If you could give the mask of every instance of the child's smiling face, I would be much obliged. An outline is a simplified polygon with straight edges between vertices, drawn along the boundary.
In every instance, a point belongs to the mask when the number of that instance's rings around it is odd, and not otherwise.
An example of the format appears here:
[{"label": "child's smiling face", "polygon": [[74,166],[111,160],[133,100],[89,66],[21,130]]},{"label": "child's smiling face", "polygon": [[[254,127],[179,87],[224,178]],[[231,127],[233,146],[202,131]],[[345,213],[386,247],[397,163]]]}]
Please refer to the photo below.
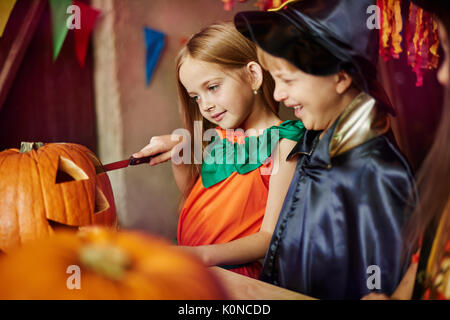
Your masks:
[{"label": "child's smiling face", "polygon": [[340,99],[341,95],[337,92],[337,75],[325,76],[316,76],[305,73],[293,66],[283,59],[265,54],[264,57],[265,62],[263,64],[275,80],[275,84],[274,99],[280,102],[283,102],[286,107],[295,109],[295,116],[300,119],[308,130],[323,130],[327,128],[342,111],[337,107],[340,103]]},{"label": "child's smiling face", "polygon": [[179,78],[182,84],[191,98],[197,103],[202,116],[211,122],[225,129],[230,128],[236,128],[244,122],[251,113],[255,104],[255,96],[253,93],[250,82],[244,80],[242,75],[237,71],[224,72],[218,65],[211,63],[205,62],[189,57],[188,56],[179,69]]}]

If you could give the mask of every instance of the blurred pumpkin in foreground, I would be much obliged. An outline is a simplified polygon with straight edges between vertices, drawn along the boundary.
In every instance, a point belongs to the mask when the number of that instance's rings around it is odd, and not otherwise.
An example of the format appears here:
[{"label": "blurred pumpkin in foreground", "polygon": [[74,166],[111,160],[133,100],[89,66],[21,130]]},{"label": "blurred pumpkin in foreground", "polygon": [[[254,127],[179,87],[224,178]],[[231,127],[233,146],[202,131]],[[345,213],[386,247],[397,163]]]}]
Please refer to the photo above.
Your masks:
[{"label": "blurred pumpkin in foreground", "polygon": [[117,220],[113,194],[108,176],[102,169],[102,165],[95,155],[88,149],[80,145],[68,143],[22,143],[21,149],[11,149],[0,152],[0,251],[8,252],[13,248],[25,242],[53,234],[55,229],[61,227],[78,229],[78,227],[95,224],[116,227]]},{"label": "blurred pumpkin in foreground", "polygon": [[225,295],[213,274],[194,257],[158,238],[131,231],[115,232],[101,227],[89,227],[76,233],[61,232],[52,237],[41,239],[25,245],[6,255],[0,256],[0,299],[156,299],[165,300],[224,299]]}]

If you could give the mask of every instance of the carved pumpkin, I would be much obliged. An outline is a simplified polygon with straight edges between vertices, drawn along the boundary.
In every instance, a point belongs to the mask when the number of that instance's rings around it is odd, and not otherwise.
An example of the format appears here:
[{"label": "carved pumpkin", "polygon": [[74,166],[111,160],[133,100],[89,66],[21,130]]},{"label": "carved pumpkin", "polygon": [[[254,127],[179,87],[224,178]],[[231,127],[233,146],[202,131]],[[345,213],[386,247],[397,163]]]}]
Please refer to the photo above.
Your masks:
[{"label": "carved pumpkin", "polygon": [[28,241],[53,234],[56,227],[77,227],[98,224],[116,227],[117,223],[114,200],[110,183],[107,174],[101,171],[101,163],[90,150],[80,145],[67,143],[58,144],[28,143],[22,143],[21,150],[11,149],[0,152],[0,251],[8,252],[16,246]]},{"label": "carved pumpkin", "polygon": [[0,299],[143,299],[180,300],[203,299],[226,299],[221,285],[215,277],[199,260],[162,240],[151,236],[129,231],[114,232],[101,227],[87,227],[76,234],[63,232],[49,238],[41,239],[23,246],[0,258]]}]

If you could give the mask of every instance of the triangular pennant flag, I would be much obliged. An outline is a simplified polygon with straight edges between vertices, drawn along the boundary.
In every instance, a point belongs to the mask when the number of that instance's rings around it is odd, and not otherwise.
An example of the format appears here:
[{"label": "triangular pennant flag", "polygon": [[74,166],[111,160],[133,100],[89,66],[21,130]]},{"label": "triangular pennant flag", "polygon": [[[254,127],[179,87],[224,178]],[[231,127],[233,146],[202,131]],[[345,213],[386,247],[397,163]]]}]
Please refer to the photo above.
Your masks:
[{"label": "triangular pennant flag", "polygon": [[149,85],[157,63],[161,54],[165,41],[165,34],[155,30],[145,27],[144,30],[145,35],[146,57],[146,81],[147,85]]},{"label": "triangular pennant flag", "polygon": [[90,35],[101,12],[98,10],[78,1],[75,1],[72,3],[80,8],[81,18],[80,28],[75,28],[75,48],[78,61],[83,68],[85,64],[85,60],[89,43]]},{"label": "triangular pennant flag", "polygon": [[53,39],[53,60],[56,60],[62,47],[68,31],[67,20],[70,17],[67,13],[67,9],[71,6],[72,2],[71,0],[49,0],[50,5],[51,9],[52,29]]},{"label": "triangular pennant flag", "polygon": [[0,37],[2,37],[4,30],[9,19],[9,17],[13,9],[16,2],[16,0],[0,0]]}]

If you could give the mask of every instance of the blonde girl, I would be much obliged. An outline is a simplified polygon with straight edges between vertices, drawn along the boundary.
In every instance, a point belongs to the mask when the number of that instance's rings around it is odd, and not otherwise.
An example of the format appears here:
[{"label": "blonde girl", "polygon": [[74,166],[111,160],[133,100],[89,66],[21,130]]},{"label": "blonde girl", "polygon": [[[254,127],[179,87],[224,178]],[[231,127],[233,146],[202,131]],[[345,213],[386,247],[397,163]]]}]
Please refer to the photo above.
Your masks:
[{"label": "blonde girl", "polygon": [[[286,161],[287,155],[304,133],[304,127],[300,121],[281,121],[277,115],[278,106],[273,97],[274,80],[258,64],[255,46],[238,32],[231,23],[213,24],[192,36],[180,52],[176,61],[178,91],[182,117],[190,137],[171,135],[153,137],[149,144],[133,156],[140,157],[162,153],[149,163],[154,165],[170,160],[180,149],[175,146],[191,144],[191,154],[189,163],[172,163],[174,177],[184,198],[184,203],[179,216],[177,239],[179,247],[198,256],[208,266],[217,265],[257,279],[261,269],[260,259],[264,258],[286,193],[295,170],[296,160]],[[203,137],[203,133],[209,129],[215,130],[215,138],[203,144],[201,155],[207,150],[205,159],[195,154],[194,137]],[[243,156],[244,161],[236,161],[237,157],[228,157],[230,150]],[[250,159],[257,159],[256,164]]]}]

